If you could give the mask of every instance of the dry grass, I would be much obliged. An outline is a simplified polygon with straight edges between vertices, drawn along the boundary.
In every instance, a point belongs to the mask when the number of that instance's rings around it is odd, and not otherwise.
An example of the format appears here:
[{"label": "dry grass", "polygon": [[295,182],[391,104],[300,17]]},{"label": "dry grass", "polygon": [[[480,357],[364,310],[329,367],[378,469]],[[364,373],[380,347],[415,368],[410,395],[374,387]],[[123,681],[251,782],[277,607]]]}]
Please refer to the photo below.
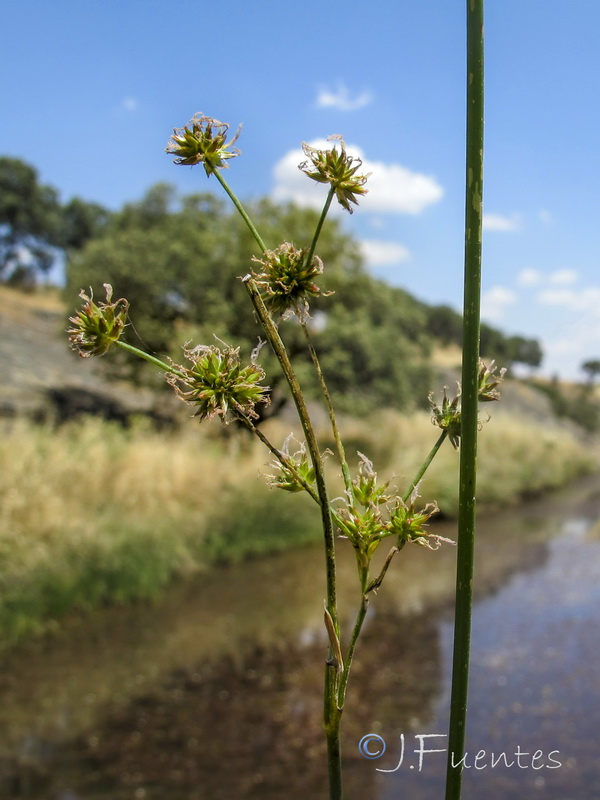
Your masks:
[{"label": "dry grass", "polygon": [[[231,561],[296,545],[320,536],[317,509],[307,497],[268,490],[259,476],[270,457],[258,443],[237,440],[223,441],[192,424],[183,433],[166,436],[142,427],[129,431],[93,419],[53,431],[21,422],[7,429],[0,445],[0,628],[9,637],[17,637],[73,609],[154,596],[175,575],[203,568],[215,561]],[[595,463],[588,452],[567,433],[536,428],[530,423],[504,418],[483,427],[480,442],[479,494],[481,505],[498,506],[516,502],[521,495],[560,485]],[[351,461],[359,450],[373,460],[383,480],[393,475],[393,482],[402,492],[438,435],[425,413],[406,418],[383,411],[374,421],[346,421],[344,433]],[[445,513],[455,513],[458,456],[450,446],[444,446],[421,487],[424,502],[435,498]],[[269,425],[274,442],[279,445],[290,430],[277,421]]]}]

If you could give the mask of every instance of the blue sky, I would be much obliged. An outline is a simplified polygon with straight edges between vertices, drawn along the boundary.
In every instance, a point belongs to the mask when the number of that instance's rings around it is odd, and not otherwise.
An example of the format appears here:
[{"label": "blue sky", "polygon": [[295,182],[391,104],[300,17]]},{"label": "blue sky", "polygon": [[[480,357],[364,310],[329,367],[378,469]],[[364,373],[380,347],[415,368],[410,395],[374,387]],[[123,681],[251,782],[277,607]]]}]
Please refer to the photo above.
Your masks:
[{"label": "blue sky", "polygon": [[[346,214],[343,225],[361,241],[371,271],[431,303],[462,304],[464,174],[464,2],[457,0],[389,0],[286,3],[279,0],[233,0],[222,5],[196,0],[167,4],[151,0],[31,0],[3,6],[3,95],[0,153],[25,159],[39,170],[41,180],[58,188],[64,201],[75,195],[115,208],[138,197],[157,180],[174,183],[183,192],[218,189],[200,170],[174,166],[163,150],[171,132],[198,111],[243,128],[238,144],[244,155],[232,162],[227,178],[242,198],[270,195],[314,205],[323,189],[296,172],[300,144],[340,133],[373,173],[369,193],[352,217]],[[600,358],[600,231],[597,189],[600,179],[599,117],[600,3],[593,0],[488,0],[486,12],[486,137],[483,317],[504,331],[539,338],[546,353],[543,372],[574,378],[583,359]]]}]

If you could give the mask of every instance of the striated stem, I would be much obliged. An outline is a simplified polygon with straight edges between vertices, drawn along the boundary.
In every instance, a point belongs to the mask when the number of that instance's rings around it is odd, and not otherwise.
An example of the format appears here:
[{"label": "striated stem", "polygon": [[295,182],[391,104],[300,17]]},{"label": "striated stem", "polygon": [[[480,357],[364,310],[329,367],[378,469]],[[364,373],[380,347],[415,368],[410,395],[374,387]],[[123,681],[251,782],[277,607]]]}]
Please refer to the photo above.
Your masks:
[{"label": "striated stem", "polygon": [[326,553],[327,607],[339,637],[339,626],[337,614],[334,531],[322,460],[312,423],[299,383],[283,342],[260,295],[257,285],[249,274],[243,280],[266,335],[279,361],[289,385],[300,419],[315,472],[317,490],[320,501]]},{"label": "striated stem", "polygon": [[352,498],[352,482],[343,444],[339,430],[330,394],[324,378],[318,357],[315,349],[305,320],[301,320],[301,325],[307,344],[313,365],[315,369],[328,413],[333,435],[338,459],[341,467],[345,488],[350,500]]},{"label": "striated stem", "polygon": [[470,651],[475,522],[478,393],[482,233],[484,68],[483,27],[484,0],[467,0],[467,117],[465,247],[465,282],[464,293],[460,471],[455,625],[446,789],[445,800],[461,800],[462,766],[453,767],[452,762],[462,764],[465,740]]},{"label": "striated stem", "polygon": [[[340,632],[337,608],[335,548],[333,523],[322,459],[312,423],[300,386],[285,346],[273,321],[261,297],[257,286],[251,275],[246,275],[243,280],[260,322],[281,366],[290,387],[306,439],[308,449],[315,472],[317,491],[320,502],[325,548],[326,574],[326,612],[329,616],[333,630],[330,635],[336,635],[339,643]],[[340,740],[339,735],[340,731],[341,711],[337,704],[339,676],[333,650],[330,645],[325,672],[324,711],[323,721],[327,740],[330,791],[330,800],[342,800],[342,782]]]}]

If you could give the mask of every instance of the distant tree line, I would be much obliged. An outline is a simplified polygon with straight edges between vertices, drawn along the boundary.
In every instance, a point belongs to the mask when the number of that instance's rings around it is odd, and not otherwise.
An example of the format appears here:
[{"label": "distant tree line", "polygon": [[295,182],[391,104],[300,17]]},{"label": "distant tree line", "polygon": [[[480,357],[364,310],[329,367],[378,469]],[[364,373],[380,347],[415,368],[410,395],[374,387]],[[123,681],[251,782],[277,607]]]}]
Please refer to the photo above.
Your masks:
[{"label": "distant tree line", "polygon": [[[543,358],[543,351],[538,341],[520,336],[507,336],[498,330],[482,322],[481,327],[480,348],[482,357],[488,359],[495,359],[497,363],[506,366],[517,363],[535,368],[541,365]],[[452,308],[446,305],[426,306],[429,332],[444,345],[454,344],[462,346],[462,316]]]},{"label": "distant tree line", "polygon": [[[34,168],[18,159],[0,158],[0,281],[29,288],[47,276],[58,257],[65,258],[68,306],[76,305],[78,289],[91,287],[96,297],[103,298],[103,282],[112,283],[116,296],[125,296],[132,303],[128,339],[154,353],[181,360],[181,342],[212,343],[213,334],[235,346],[254,349],[260,331],[249,310],[247,297],[239,278],[251,270],[257,247],[242,221],[212,194],[179,195],[171,185],[157,183],[138,201],[113,212],[78,198],[62,204],[55,189],[40,184]],[[322,282],[324,291],[332,293],[312,303],[314,337],[330,387],[341,409],[364,414],[383,406],[408,409],[425,400],[432,385],[431,352],[436,343],[460,343],[462,328],[460,314],[446,306],[427,306],[398,287],[392,287],[368,274],[356,242],[336,220],[329,221],[319,240],[318,253],[326,267]],[[275,247],[286,239],[301,247],[309,243],[317,221],[317,212],[288,205],[277,205],[266,199],[251,202],[251,214],[268,246]],[[516,362],[538,367],[543,354],[537,341],[516,336],[508,337],[487,325],[482,327],[481,354],[504,365]],[[305,351],[299,328],[291,319],[281,323],[281,330],[293,353]],[[144,364],[116,359],[114,368],[125,376],[144,380]],[[260,360],[269,372],[276,402],[282,395],[275,370],[270,371],[271,354],[263,352]],[[310,385],[312,371],[300,364],[301,378]]]}]

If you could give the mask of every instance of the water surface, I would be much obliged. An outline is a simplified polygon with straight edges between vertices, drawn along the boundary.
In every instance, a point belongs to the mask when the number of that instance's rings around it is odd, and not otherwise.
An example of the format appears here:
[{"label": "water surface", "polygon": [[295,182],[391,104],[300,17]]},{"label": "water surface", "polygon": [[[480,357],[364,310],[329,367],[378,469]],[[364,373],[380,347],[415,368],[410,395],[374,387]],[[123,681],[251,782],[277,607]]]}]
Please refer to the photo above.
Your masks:
[{"label": "water surface", "polygon": [[[323,738],[320,727],[325,639],[323,624],[323,554],[314,547],[208,573],[178,586],[157,604],[110,610],[72,619],[62,632],[19,647],[0,662],[0,795],[14,800],[135,800],[326,799]],[[581,800],[600,795],[600,602],[600,495],[597,478],[568,491],[479,521],[471,683],[464,800],[528,797]],[[398,557],[371,608],[357,653],[344,720],[344,748],[348,800],[393,800],[443,797],[444,753],[425,753],[420,770],[417,749],[444,748],[449,698],[455,549],[447,546],[435,553],[411,546]],[[348,611],[343,621],[347,632],[357,605],[354,558],[347,543],[340,542],[340,606]],[[361,738],[376,733],[367,756],[384,740],[388,750],[379,758],[365,758],[357,748]],[[440,534],[454,537],[453,525],[441,525]],[[397,768],[404,737],[404,761]],[[505,751],[505,760],[491,765]]]}]

